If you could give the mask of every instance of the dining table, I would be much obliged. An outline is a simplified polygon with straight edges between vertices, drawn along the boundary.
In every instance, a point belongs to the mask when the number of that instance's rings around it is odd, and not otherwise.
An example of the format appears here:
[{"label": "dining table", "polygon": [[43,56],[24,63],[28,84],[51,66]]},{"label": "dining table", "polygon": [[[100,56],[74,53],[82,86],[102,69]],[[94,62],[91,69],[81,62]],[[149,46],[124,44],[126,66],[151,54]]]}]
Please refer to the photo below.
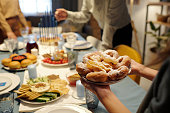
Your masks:
[{"label": "dining table", "polygon": [[[146,93],[146,91],[129,77],[128,76],[124,78],[124,79],[117,83],[113,84],[110,85],[112,91],[120,100],[132,113],[136,113],[136,112]],[[10,91],[12,94],[14,99],[13,103],[14,101],[13,113],[25,112],[29,112],[31,113],[36,111],[37,110],[43,108],[40,106],[30,106],[30,105],[20,101],[20,100],[16,98],[18,94],[13,91],[16,90],[25,82],[28,75],[28,71],[27,70],[21,71],[12,71],[6,70],[4,69],[2,64],[0,62],[0,73],[10,73],[18,75],[20,79],[20,82],[18,86],[11,91]],[[54,74],[58,74],[62,77],[60,78],[67,80],[66,78],[66,74],[69,73],[70,69],[69,66],[53,67],[44,66],[41,64],[41,60],[38,61],[37,69],[37,73],[41,73],[40,75]],[[86,102],[77,102],[75,99],[75,102],[71,102],[71,99],[69,102],[69,95],[71,98],[71,93],[66,94],[68,95],[62,97],[62,101],[58,100],[56,100],[56,105],[58,105],[61,103],[60,102],[64,104],[75,104],[85,107],[83,108],[87,108]],[[78,54],[78,56],[77,63],[81,62],[84,55],[91,52],[97,51],[97,49],[93,47],[90,48],[81,50],[75,50]],[[98,107],[92,111],[94,112],[92,113],[107,113],[107,111],[101,102],[99,101]],[[0,61],[5,58],[7,58],[9,57],[11,53],[7,51],[0,51]],[[22,54],[27,52],[26,51],[23,47],[23,49],[18,50],[18,54]],[[86,40],[81,35],[77,33],[78,38],[76,39],[79,40]],[[68,86],[72,89],[70,91],[74,92],[76,91],[76,87],[74,87]],[[40,47],[39,51],[44,51],[41,47],[41,45],[38,46]],[[70,51],[67,49],[66,49],[66,50]]]}]

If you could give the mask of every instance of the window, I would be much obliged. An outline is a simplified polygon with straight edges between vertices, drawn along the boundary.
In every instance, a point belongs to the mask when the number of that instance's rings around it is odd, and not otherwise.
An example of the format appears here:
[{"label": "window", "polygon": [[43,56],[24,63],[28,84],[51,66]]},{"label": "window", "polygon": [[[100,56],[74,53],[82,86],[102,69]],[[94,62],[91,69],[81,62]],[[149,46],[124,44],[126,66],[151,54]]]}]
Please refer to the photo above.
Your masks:
[{"label": "window", "polygon": [[24,14],[25,15],[29,15],[27,16],[34,15],[41,15],[45,13],[45,11],[52,11],[52,0],[19,0],[20,5],[21,9],[21,10]]}]

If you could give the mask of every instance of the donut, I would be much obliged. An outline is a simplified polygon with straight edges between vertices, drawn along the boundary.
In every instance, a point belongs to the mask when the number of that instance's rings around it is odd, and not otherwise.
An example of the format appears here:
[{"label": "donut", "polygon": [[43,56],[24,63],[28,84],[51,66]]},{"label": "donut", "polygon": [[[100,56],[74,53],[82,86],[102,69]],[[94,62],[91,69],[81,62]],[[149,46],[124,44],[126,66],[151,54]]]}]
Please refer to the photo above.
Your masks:
[{"label": "donut", "polygon": [[119,54],[114,50],[107,50],[103,52],[100,51],[86,54],[83,58],[83,60],[82,62],[77,64],[76,67],[77,72],[82,76],[83,76],[87,79],[94,82],[106,82],[110,81],[123,79],[129,72],[130,68],[131,61],[130,57],[126,56],[119,56]]}]

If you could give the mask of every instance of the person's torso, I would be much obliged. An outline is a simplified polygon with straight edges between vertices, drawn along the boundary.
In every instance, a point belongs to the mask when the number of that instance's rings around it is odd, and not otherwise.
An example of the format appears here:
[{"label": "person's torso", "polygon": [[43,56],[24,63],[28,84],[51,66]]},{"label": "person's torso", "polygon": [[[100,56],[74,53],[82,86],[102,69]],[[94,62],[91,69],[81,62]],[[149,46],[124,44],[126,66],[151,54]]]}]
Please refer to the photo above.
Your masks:
[{"label": "person's torso", "polygon": [[130,17],[128,13],[128,10],[126,5],[126,1],[124,0],[87,0],[87,4],[90,12],[92,13],[94,17],[97,21],[99,25],[103,30],[104,26],[104,25],[106,22],[113,26],[118,27],[116,28],[120,28],[128,24],[129,22],[130,24]]},{"label": "person's torso", "polygon": [[19,13],[19,7],[18,9],[19,5],[18,7],[19,3],[18,5],[18,0],[0,0],[0,8],[1,6],[2,13],[6,19],[9,18],[17,16]]}]

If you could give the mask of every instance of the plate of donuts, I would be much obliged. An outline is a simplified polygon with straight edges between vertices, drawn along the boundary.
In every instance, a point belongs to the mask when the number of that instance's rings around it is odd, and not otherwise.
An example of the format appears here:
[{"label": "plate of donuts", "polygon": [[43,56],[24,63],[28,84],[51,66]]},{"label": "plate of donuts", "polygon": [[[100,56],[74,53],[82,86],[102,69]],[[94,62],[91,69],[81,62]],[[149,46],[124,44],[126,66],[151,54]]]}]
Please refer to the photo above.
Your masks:
[{"label": "plate of donuts", "polygon": [[76,66],[76,70],[82,78],[84,80],[87,82],[99,85],[107,85],[114,84],[121,81],[122,80],[131,72],[131,61],[130,57],[126,56],[121,56],[116,52],[118,51],[112,50],[107,50],[103,52],[99,51],[91,53],[86,54],[83,58],[83,61],[77,64]]}]

